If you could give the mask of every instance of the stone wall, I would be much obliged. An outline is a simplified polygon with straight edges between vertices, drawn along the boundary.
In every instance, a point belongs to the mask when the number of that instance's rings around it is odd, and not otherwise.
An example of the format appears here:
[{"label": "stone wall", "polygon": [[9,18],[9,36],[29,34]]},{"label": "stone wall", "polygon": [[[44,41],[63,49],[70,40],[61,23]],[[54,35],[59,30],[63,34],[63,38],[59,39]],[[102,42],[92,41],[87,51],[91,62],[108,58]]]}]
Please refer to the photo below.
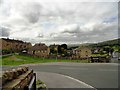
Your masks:
[{"label": "stone wall", "polygon": [[7,71],[4,72],[2,76],[2,89],[5,90],[9,90],[7,89],[12,90],[19,90],[17,89],[22,90],[26,90],[26,89],[28,86],[33,76],[34,75],[33,70],[29,70],[29,68],[27,67],[19,67],[21,68],[14,69]]}]

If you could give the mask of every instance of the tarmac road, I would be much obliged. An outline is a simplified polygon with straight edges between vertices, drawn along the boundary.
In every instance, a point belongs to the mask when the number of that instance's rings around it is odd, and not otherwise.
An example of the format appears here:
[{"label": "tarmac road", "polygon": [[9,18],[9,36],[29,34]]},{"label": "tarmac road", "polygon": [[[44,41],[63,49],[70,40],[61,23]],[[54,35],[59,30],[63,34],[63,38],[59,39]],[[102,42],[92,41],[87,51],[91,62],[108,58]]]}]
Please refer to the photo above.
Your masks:
[{"label": "tarmac road", "polygon": [[[54,85],[57,85],[57,83],[59,83],[58,85],[60,85],[63,87],[63,85],[61,84],[59,82],[61,78],[61,81],[61,82],[68,83],[69,80],[68,79],[64,80],[62,78],[64,78],[64,77],[60,75],[63,75],[68,76],[72,78],[74,83],[76,79],[77,80],[82,82],[85,83],[87,85],[89,85],[95,88],[118,88],[118,64],[116,63],[65,63],[59,62],[61,63],[50,63],[38,64],[26,65],[24,66],[28,66],[36,72],[38,72],[37,75],[38,77],[43,78],[43,80],[44,82],[45,80],[49,87],[54,86],[52,85],[48,85],[52,82],[50,82],[51,79]],[[75,86],[79,88],[78,84]],[[66,87],[70,85],[66,84]],[[56,75],[55,77],[56,77],[55,79],[53,76]],[[53,77],[54,78],[49,78],[51,77],[49,76]],[[58,75],[59,79],[57,78]],[[45,78],[49,77],[48,79]],[[53,88],[58,87],[56,86]],[[57,82],[54,81],[58,80],[57,81]],[[78,82],[76,80],[76,83]],[[5,68],[4,66],[3,69]],[[83,85],[82,87],[84,87]]]},{"label": "tarmac road", "polygon": [[44,64],[40,64],[34,65],[30,65],[30,69],[31,68],[37,72],[44,72],[55,73],[69,76],[76,79],[86,83],[87,84],[88,84],[96,88],[118,88],[118,64],[116,63],[48,63]]},{"label": "tarmac road", "polygon": [[46,84],[47,88],[92,88],[90,89],[95,90],[95,88],[85,83],[75,79],[71,77],[59,74],[55,73],[43,72],[36,72],[37,78],[37,80],[41,80],[42,81]]}]

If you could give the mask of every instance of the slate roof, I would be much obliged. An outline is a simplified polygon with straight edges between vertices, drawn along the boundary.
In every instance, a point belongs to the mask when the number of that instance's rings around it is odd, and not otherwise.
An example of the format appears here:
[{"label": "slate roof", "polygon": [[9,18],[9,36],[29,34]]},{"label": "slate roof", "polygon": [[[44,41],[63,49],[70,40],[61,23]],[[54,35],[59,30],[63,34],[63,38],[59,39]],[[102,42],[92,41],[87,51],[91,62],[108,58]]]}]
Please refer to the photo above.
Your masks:
[{"label": "slate roof", "polygon": [[48,48],[45,44],[39,43],[40,44],[35,44],[34,46],[29,49],[29,51],[31,51],[36,50],[34,51],[43,50],[47,50]]}]

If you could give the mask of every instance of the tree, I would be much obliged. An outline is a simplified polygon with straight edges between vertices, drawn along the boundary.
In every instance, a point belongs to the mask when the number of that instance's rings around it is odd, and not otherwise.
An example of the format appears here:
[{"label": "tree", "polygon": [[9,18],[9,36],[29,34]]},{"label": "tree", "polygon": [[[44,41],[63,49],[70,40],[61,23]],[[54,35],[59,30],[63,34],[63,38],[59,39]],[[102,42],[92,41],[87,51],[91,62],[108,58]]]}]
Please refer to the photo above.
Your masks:
[{"label": "tree", "polygon": [[62,48],[67,49],[67,45],[66,44],[62,44],[61,46]]},{"label": "tree", "polygon": [[109,46],[105,46],[104,48],[104,52],[105,50],[106,52],[111,54],[111,56],[114,51],[114,49],[113,48]]},{"label": "tree", "polygon": [[61,49],[61,45],[59,45],[58,48],[58,53],[61,54],[62,53]]},{"label": "tree", "polygon": [[60,52],[62,56],[66,56],[67,54],[67,45],[66,44],[62,44],[60,47]]}]

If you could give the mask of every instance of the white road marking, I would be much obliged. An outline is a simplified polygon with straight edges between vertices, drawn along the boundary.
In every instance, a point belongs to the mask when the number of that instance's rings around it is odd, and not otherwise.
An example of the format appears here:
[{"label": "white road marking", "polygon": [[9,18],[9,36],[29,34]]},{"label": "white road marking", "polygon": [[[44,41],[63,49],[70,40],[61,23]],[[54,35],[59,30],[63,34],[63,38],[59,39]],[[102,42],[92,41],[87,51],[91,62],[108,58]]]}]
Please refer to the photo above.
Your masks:
[{"label": "white road marking", "polygon": [[[51,75],[54,74],[55,75],[59,75],[67,79],[67,78],[72,80],[73,81],[77,82],[78,83],[84,87],[80,87],[82,88],[88,88],[89,89],[90,88],[94,90],[98,90],[96,88],[80,80],[73,78],[69,76],[57,73],[50,73]],[[34,72],[36,73],[40,73],[41,75],[41,73],[45,74],[49,76],[49,72],[40,72],[42,73],[38,72]],[[60,79],[60,78],[59,77],[59,79]],[[62,77],[62,79],[63,79],[63,78]],[[76,86],[76,88],[77,88],[77,87]]]},{"label": "white road marking", "polygon": [[85,82],[79,80],[66,75],[64,75],[60,74],[63,76],[67,78],[71,79],[75,81],[88,87],[89,88],[93,88],[94,90],[98,90],[96,88],[90,85],[85,83]]}]

